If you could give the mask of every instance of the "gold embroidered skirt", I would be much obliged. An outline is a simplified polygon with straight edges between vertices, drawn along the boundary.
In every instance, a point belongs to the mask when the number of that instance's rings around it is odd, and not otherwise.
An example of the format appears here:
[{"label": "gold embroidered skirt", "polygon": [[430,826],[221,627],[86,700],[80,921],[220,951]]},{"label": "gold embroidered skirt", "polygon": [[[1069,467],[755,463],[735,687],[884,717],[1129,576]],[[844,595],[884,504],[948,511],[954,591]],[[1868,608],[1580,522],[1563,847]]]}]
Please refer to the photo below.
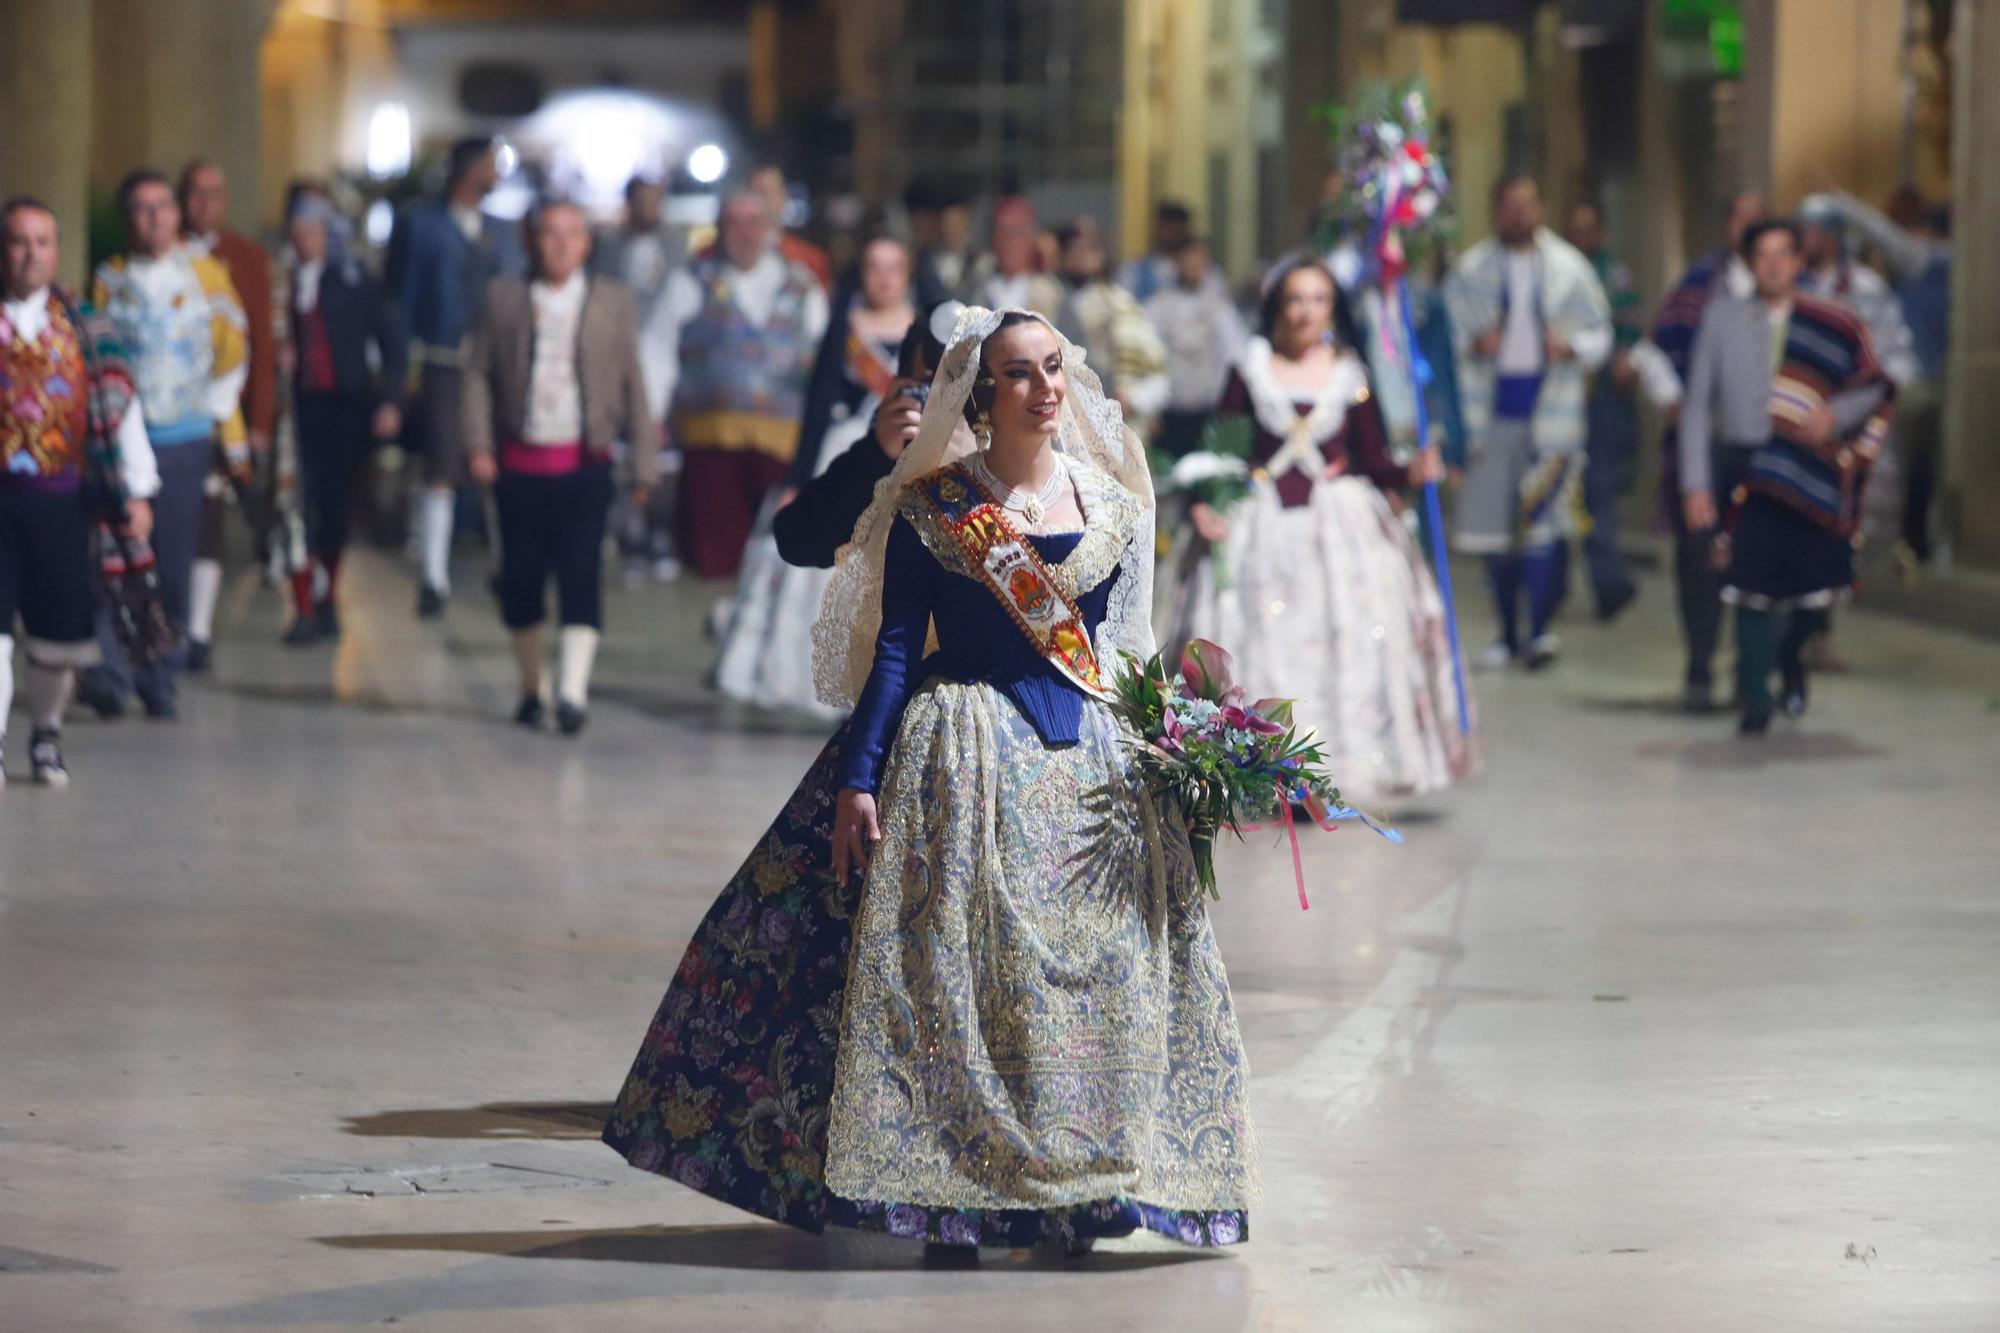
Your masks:
[{"label": "gold embroidered skirt", "polygon": [[911,697],[877,796],[881,832],[858,905],[830,1118],[826,1186],[846,1199],[944,1209],[1058,1209],[1109,1200],[1194,1213],[1241,1209],[1258,1193],[1257,1150],[1247,1106],[1248,1073],[1225,974],[1177,817],[1160,818],[1131,770],[1130,752],[1109,712],[1087,700],[1077,744],[1048,748],[1016,707],[992,686],[932,679]]}]

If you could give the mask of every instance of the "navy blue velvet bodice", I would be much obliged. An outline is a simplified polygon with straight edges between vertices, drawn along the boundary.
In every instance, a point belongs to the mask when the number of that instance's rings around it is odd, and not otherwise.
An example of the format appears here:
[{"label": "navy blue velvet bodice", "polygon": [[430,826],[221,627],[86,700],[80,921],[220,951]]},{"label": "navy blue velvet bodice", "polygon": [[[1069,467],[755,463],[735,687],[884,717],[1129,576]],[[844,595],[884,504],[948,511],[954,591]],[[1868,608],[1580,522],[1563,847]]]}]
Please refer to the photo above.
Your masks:
[{"label": "navy blue velvet bodice", "polygon": [[[885,559],[882,616],[871,673],[849,725],[841,757],[839,785],[874,792],[910,694],[928,677],[988,682],[1008,697],[1048,746],[1076,742],[1085,694],[1037,651],[989,588],[939,565],[908,521],[898,516],[888,538]],[[1092,636],[1104,617],[1117,572],[1077,598],[1078,608]],[[1083,533],[1028,537],[1043,561],[1053,566],[1071,554]],[[939,644],[939,651],[920,661],[933,620]]]}]

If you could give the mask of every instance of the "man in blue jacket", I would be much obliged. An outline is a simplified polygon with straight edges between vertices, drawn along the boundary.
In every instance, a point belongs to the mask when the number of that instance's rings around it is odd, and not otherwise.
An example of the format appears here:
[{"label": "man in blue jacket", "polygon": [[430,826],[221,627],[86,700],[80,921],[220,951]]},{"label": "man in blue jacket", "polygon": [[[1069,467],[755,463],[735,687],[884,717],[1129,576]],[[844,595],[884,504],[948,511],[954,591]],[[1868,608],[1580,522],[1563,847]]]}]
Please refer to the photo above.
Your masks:
[{"label": "man in blue jacket", "polygon": [[391,241],[388,278],[420,367],[415,407],[422,435],[426,489],[418,514],[423,568],[417,615],[426,619],[441,615],[450,587],[448,571],[456,487],[465,480],[461,404],[466,344],[492,277],[525,274],[525,249],[516,225],[481,212],[481,202],[498,181],[496,146],[489,139],[471,138],[455,142],[448,156],[445,190],[440,198],[411,206],[402,213]]}]

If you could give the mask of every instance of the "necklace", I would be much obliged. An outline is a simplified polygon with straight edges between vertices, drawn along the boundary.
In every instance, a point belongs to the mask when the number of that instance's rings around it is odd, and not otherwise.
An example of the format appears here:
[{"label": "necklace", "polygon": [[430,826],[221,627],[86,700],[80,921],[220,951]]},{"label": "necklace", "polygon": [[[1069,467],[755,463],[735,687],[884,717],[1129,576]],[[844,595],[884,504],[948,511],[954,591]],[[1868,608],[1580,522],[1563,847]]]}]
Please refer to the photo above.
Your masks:
[{"label": "necklace", "polygon": [[1020,514],[1030,526],[1038,526],[1061,497],[1068,478],[1068,468],[1059,453],[1055,458],[1055,465],[1046,481],[1034,491],[1018,490],[1000,481],[991,470],[983,455],[974,455],[970,462],[982,483],[999,498],[1004,510]]}]

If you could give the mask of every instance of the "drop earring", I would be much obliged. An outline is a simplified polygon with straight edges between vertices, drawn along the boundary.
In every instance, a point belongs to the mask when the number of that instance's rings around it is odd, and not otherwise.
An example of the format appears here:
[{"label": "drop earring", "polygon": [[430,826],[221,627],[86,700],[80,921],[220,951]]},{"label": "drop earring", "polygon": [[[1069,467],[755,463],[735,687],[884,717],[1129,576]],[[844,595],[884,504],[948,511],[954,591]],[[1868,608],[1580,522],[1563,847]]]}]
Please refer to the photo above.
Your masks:
[{"label": "drop earring", "polygon": [[981,449],[990,448],[991,438],[991,424],[990,417],[987,411],[982,409],[973,422],[973,431]]}]

